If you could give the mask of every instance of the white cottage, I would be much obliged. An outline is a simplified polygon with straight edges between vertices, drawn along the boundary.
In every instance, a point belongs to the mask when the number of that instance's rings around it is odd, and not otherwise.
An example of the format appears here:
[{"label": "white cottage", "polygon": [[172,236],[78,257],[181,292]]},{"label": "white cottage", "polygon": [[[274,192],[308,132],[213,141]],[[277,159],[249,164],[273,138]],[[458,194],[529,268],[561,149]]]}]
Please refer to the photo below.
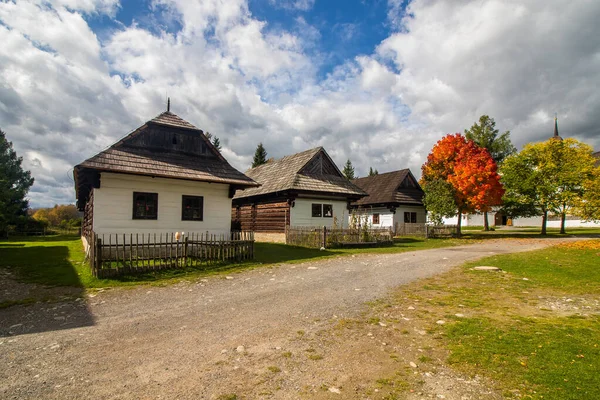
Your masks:
[{"label": "white cottage", "polygon": [[257,188],[251,188],[237,191],[233,201],[232,218],[240,224],[241,229],[255,231],[256,240],[285,241],[285,227],[307,227],[324,226],[331,227],[337,222],[338,227],[347,227],[350,203],[368,194],[353,184],[343,175],[322,146],[306,151],[281,158],[248,170],[244,173],[262,185]]},{"label": "white cottage", "polygon": [[210,142],[202,131],[168,110],[149,121],[107,149],[74,167],[75,188],[78,208],[85,213],[82,234],[84,241],[93,230],[98,234],[149,234],[171,232],[195,232],[228,233],[231,228],[231,202],[236,189],[260,186],[255,181],[233,168]]},{"label": "white cottage", "polygon": [[392,228],[396,233],[403,232],[409,232],[409,226],[417,224],[423,225],[426,221],[426,210],[423,204],[423,191],[409,169],[389,172],[352,180],[354,184],[364,190],[368,195],[351,204],[352,212],[356,215],[366,218],[366,222],[376,228]]}]

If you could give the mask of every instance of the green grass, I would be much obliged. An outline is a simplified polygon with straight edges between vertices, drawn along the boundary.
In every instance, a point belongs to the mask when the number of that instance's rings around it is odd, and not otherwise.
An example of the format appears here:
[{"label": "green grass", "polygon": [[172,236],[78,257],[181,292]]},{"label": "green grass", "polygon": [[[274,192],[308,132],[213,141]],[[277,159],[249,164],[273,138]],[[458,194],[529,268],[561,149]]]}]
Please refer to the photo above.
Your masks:
[{"label": "green grass", "polygon": [[[496,381],[506,397],[549,399],[585,399],[600,398],[600,386],[597,381],[600,371],[600,316],[596,314],[585,316],[572,313],[555,313],[548,309],[546,316],[534,306],[527,306],[541,295],[545,298],[561,299],[574,293],[579,298],[599,299],[600,295],[600,241],[587,241],[532,252],[491,257],[466,265],[465,274],[452,290],[462,295],[452,300],[450,296],[444,300],[468,305],[466,313],[474,314],[472,318],[460,318],[442,328],[445,333],[444,341],[451,352],[448,362],[467,373],[486,375]],[[501,268],[509,274],[470,271],[472,265],[493,265]],[[469,307],[469,298],[481,299],[483,307]]]}]

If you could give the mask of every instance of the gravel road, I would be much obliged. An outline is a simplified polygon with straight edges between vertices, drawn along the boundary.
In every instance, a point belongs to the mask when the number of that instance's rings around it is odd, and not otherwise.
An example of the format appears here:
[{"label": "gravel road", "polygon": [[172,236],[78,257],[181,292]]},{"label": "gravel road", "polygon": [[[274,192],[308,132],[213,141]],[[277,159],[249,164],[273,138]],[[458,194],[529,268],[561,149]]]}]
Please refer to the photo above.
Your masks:
[{"label": "gravel road", "polygon": [[[260,372],[252,370],[259,360],[271,360],[273,353],[285,351],[298,334],[322,328],[333,320],[355,316],[365,309],[365,302],[383,296],[393,287],[446,271],[464,262],[489,255],[532,250],[554,244],[556,240],[514,240],[502,239],[464,246],[398,254],[360,255],[292,265],[286,264],[162,287],[143,286],[130,289],[113,289],[86,295],[76,301],[10,307],[0,311],[0,399],[47,398],[75,399],[164,398],[216,399],[224,393],[250,393]],[[308,365],[302,374],[281,379],[277,392],[268,398],[298,398],[306,377],[310,377],[311,371]]]}]

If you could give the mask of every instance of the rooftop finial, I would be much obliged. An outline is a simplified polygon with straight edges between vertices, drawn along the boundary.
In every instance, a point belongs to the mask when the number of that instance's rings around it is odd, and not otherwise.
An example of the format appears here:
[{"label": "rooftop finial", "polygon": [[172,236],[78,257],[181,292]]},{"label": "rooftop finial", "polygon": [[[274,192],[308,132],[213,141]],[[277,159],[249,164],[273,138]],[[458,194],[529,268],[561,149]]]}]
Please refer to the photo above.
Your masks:
[{"label": "rooftop finial", "polygon": [[167,112],[170,112],[170,97],[168,97],[167,104]]},{"label": "rooftop finial", "polygon": [[563,139],[559,136],[558,130],[557,119],[557,115],[555,112],[555,116],[554,120],[555,124],[553,138],[561,140]]}]

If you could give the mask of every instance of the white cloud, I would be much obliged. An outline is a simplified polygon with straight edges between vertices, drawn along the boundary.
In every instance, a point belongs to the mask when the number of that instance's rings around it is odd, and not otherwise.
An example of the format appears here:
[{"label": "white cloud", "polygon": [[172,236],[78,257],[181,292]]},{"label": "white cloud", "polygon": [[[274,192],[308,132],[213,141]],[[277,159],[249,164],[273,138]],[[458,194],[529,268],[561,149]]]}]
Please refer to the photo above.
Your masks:
[{"label": "white cloud", "polygon": [[314,7],[315,0],[269,0],[269,3],[276,7],[281,8],[294,10],[307,11]]},{"label": "white cloud", "polygon": [[[340,166],[350,157],[361,176],[372,166],[381,172],[410,167],[417,176],[430,147],[444,134],[464,130],[485,113],[495,118],[500,130],[510,129],[516,145],[545,138],[552,133],[552,115],[557,111],[562,136],[574,136],[600,148],[600,131],[596,122],[600,99],[596,86],[600,79],[600,46],[596,21],[600,18],[600,5],[582,0],[568,3],[543,1],[521,2],[487,1],[438,2],[414,0],[404,13],[401,2],[390,0],[388,17],[396,30],[372,52],[338,64],[323,80],[317,77],[321,61],[331,58],[319,52],[320,32],[300,17],[287,30],[253,18],[244,0],[206,0],[200,2],[157,0],[151,4],[158,20],[176,21],[169,29],[137,23],[104,33],[102,42],[86,23],[87,15],[98,13],[114,15],[119,6],[116,1],[40,3],[32,0],[0,4],[0,122],[37,181],[30,194],[33,205],[51,205],[75,200],[70,168],[101,150],[164,109],[167,94],[172,99],[172,110],[197,126],[220,137],[225,157],[238,169],[248,168],[256,145],[263,141],[270,156],[278,157],[322,144]],[[311,8],[315,2],[288,2],[282,4]]]}]

